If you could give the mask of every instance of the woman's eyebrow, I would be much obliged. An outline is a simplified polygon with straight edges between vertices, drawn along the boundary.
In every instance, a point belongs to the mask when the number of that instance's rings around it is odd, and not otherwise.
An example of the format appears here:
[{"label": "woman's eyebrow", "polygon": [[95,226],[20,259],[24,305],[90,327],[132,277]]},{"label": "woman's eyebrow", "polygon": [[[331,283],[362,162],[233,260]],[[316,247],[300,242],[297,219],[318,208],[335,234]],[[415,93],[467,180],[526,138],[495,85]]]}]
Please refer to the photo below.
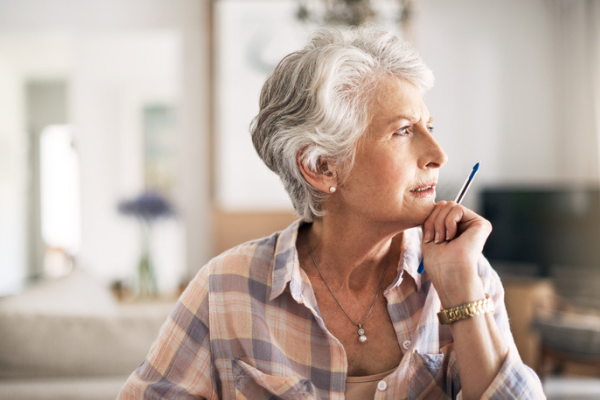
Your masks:
[{"label": "woman's eyebrow", "polygon": [[392,124],[395,123],[400,120],[406,120],[412,123],[416,122],[417,120],[416,116],[413,114],[402,114],[404,115],[400,115],[390,118],[388,124]]},{"label": "woman's eyebrow", "polygon": [[[403,119],[408,121],[412,123],[416,123],[420,120],[413,114],[402,114],[404,115],[399,115],[391,118],[388,123],[388,125],[390,125],[397,122],[398,121]],[[427,124],[431,124],[434,122],[434,118],[430,115],[429,118],[427,122]]]}]

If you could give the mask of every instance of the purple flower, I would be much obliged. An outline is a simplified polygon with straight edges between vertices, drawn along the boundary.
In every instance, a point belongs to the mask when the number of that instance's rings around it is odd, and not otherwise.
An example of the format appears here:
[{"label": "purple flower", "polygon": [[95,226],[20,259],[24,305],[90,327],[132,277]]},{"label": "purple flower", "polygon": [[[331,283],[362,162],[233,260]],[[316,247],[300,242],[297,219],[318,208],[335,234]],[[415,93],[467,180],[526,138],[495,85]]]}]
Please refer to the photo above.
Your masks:
[{"label": "purple flower", "polygon": [[145,191],[134,199],[121,201],[118,205],[119,212],[124,215],[130,215],[138,217],[148,222],[151,222],[160,217],[165,217],[173,215],[175,213],[173,208],[169,202],[157,192],[151,191]]}]

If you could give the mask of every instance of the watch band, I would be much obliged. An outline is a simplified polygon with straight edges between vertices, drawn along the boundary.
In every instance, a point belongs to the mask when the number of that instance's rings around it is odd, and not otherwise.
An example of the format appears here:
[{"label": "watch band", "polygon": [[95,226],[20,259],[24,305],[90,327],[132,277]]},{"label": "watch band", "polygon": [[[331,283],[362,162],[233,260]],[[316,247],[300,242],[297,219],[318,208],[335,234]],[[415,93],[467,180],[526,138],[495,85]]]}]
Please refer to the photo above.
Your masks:
[{"label": "watch band", "polygon": [[492,298],[486,293],[486,298],[478,301],[463,304],[446,310],[442,310],[438,313],[438,317],[440,324],[445,325],[453,323],[483,313],[494,311],[494,303]]}]

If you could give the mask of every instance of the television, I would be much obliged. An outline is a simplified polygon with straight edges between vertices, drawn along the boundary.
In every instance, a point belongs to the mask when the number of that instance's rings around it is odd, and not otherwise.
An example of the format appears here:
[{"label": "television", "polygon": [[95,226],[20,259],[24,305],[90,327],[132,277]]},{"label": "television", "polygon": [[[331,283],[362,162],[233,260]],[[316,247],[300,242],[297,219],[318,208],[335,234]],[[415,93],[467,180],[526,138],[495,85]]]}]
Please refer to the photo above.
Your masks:
[{"label": "television", "polygon": [[482,215],[492,223],[493,230],[484,248],[484,255],[494,264],[494,260],[517,265],[535,265],[535,276],[549,277],[553,268],[563,266],[573,268],[581,267],[600,270],[600,189],[596,187],[568,186],[534,187],[514,186],[512,187],[486,187],[481,192]]}]

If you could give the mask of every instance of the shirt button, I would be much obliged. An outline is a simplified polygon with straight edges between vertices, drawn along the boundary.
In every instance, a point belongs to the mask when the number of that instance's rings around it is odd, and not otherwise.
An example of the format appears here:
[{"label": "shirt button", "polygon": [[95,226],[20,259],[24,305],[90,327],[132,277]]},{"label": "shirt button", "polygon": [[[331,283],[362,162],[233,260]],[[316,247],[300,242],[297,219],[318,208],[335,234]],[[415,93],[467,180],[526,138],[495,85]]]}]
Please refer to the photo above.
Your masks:
[{"label": "shirt button", "polygon": [[406,340],[402,343],[402,346],[404,350],[408,350],[410,346],[411,342],[412,341]]},{"label": "shirt button", "polygon": [[377,387],[380,391],[382,391],[386,390],[387,386],[387,384],[384,380],[378,382]]}]

